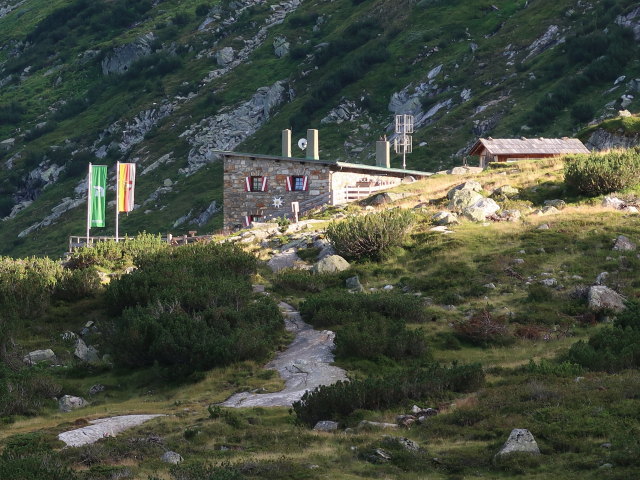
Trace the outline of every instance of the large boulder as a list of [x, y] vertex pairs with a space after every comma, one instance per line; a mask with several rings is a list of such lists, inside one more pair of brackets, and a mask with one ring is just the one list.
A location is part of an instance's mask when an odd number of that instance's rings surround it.
[[606, 208], [622, 209], [625, 205], [625, 202], [617, 198], [618, 197], [605, 196], [602, 202], [602, 206]]
[[338, 255], [329, 255], [318, 262], [313, 266], [313, 271], [317, 273], [333, 273], [340, 272], [346, 270], [350, 268], [349, 262], [342, 257]]
[[502, 197], [506, 197], [509, 198], [513, 196], [518, 195], [519, 191], [518, 189], [509, 185], [505, 185], [495, 189], [492, 193], [492, 196]]
[[454, 197], [455, 192], [463, 190], [468, 190], [476, 192], [480, 192], [482, 190], [482, 186], [479, 182], [475, 181], [468, 181], [458, 185], [451, 189], [447, 194], [447, 198], [450, 200]]
[[50, 349], [43, 350], [39, 350], [33, 351], [29, 353], [23, 357], [23, 362], [28, 365], [33, 365], [37, 364], [41, 362], [56, 363], [57, 359], [54, 352]]
[[99, 354], [96, 348], [92, 346], [87, 346], [85, 342], [81, 338], [77, 338], [74, 353], [75, 356], [82, 361], [89, 364], [95, 364], [100, 362]]
[[529, 430], [525, 429], [513, 429], [510, 434], [507, 440], [501, 449], [496, 455], [497, 457], [517, 452], [527, 453], [537, 455], [541, 454], [539, 448], [535, 439]]
[[223, 67], [227, 65], [233, 61], [235, 57], [235, 53], [233, 47], [224, 47], [215, 54], [216, 61], [219, 66]]
[[177, 452], [171, 451], [167, 451], [162, 455], [161, 460], [162, 462], [171, 464], [175, 465], [180, 463], [183, 461], [183, 457], [179, 454]]
[[470, 206], [464, 209], [464, 215], [471, 220], [475, 221], [480, 222], [484, 221], [488, 217], [500, 210], [500, 206], [492, 199], [488, 198], [482, 198]]
[[290, 44], [285, 37], [279, 36], [275, 38], [273, 43], [274, 51], [275, 55], [279, 58], [283, 57], [289, 53]]
[[611, 289], [603, 285], [590, 286], [588, 293], [588, 305], [591, 310], [595, 311], [612, 310], [618, 312], [623, 310], [626, 308], [625, 303], [625, 297]]
[[126, 72], [132, 64], [142, 58], [151, 54], [154, 43], [157, 37], [152, 33], [148, 33], [139, 37], [133, 42], [117, 47], [105, 57], [101, 64], [103, 75], [117, 74], [122, 74]]
[[455, 213], [443, 211], [433, 214], [432, 220], [434, 221], [435, 225], [442, 226], [457, 224], [459, 223], [458, 217]]
[[619, 235], [616, 239], [615, 243], [612, 250], [623, 251], [632, 251], [636, 250], [636, 245], [627, 237], [623, 235]]
[[84, 398], [69, 395], [65, 395], [58, 400], [59, 410], [66, 413], [76, 409], [82, 408], [88, 405], [88, 403]]
[[297, 250], [294, 248], [290, 248], [274, 256], [267, 262], [267, 266], [274, 272], [277, 272], [281, 270], [291, 268], [295, 268], [298, 264], [298, 262], [302, 262], [302, 260], [297, 254]]
[[400, 200], [406, 197], [407, 195], [402, 193], [392, 192], [384, 192], [376, 195], [371, 198], [370, 203], [372, 205], [382, 205]]
[[451, 210], [458, 211], [462, 211], [466, 208], [474, 204], [485, 197], [476, 192], [472, 190], [468, 189], [462, 189], [454, 192], [450, 200], [449, 207]]

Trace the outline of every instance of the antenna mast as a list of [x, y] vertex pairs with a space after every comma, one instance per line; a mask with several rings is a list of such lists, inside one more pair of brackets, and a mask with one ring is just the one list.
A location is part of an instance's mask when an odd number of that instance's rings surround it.
[[396, 136], [394, 140], [394, 147], [396, 154], [403, 154], [403, 161], [402, 168], [406, 170], [406, 153], [412, 153], [412, 137], [410, 134], [414, 134], [414, 119], [413, 115], [403, 114], [401, 115], [396, 115], [396, 125], [395, 130]]

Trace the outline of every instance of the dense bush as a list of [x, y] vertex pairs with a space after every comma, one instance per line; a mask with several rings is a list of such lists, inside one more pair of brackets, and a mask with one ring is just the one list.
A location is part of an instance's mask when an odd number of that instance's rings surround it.
[[89, 247], [82, 247], [74, 251], [69, 257], [67, 261], [67, 267], [73, 269], [82, 269], [93, 266], [109, 269], [121, 269], [126, 267], [133, 266], [142, 261], [144, 257], [149, 256], [169, 248], [159, 235], [154, 235], [143, 232], [132, 238], [126, 238], [118, 242], [112, 241], [98, 242]]
[[54, 290], [54, 297], [61, 300], [72, 301], [95, 296], [101, 288], [101, 280], [97, 270], [93, 267], [71, 270], [67, 269], [62, 271]]
[[[60, 393], [61, 388], [45, 371], [38, 367], [29, 368], [22, 367], [11, 368], [7, 364], [0, 362], [0, 418], [16, 415], [34, 415], [53, 397]], [[0, 478], [11, 478], [1, 476]]]
[[379, 259], [385, 256], [391, 248], [401, 245], [416, 220], [412, 211], [400, 209], [393, 209], [377, 213], [372, 213], [362, 216], [351, 217], [339, 222], [332, 222], [327, 229], [327, 236], [339, 255], [351, 259], [359, 259], [364, 258]]
[[618, 315], [613, 327], [604, 328], [590, 337], [588, 342], [580, 341], [573, 345], [567, 355], [568, 360], [589, 369], [614, 372], [630, 368], [640, 368], [640, 301], [635, 300], [628, 303], [626, 310]]
[[369, 294], [361, 293], [353, 294], [343, 290], [328, 290], [316, 295], [309, 296], [300, 306], [300, 312], [308, 322], [319, 328], [348, 324], [360, 314], [370, 314], [375, 313], [393, 319], [399, 319], [412, 323], [426, 321], [427, 318], [422, 300], [418, 297], [394, 293], [381, 292]]
[[285, 269], [277, 273], [272, 282], [274, 288], [281, 292], [289, 292], [293, 291], [298, 292], [317, 293], [329, 288], [334, 288], [344, 285], [346, 275], [325, 273], [314, 273], [306, 270], [290, 269]]
[[171, 367], [171, 375], [179, 376], [240, 360], [265, 358], [277, 343], [283, 329], [282, 318], [276, 304], [270, 297], [260, 296], [256, 298], [252, 291], [249, 275], [256, 272], [256, 258], [233, 245], [206, 244], [191, 245], [158, 252], [140, 259], [139, 269], [110, 283], [106, 293], [110, 310], [116, 315], [113, 331], [113, 350], [117, 362], [126, 366], [152, 365], [157, 362], [160, 366]]
[[411, 401], [416, 402], [441, 399], [449, 392], [465, 392], [474, 391], [482, 386], [485, 378], [482, 368], [479, 364], [444, 367], [435, 363], [419, 368], [410, 368], [392, 372], [381, 377], [341, 382], [328, 386], [322, 386], [305, 393], [301, 400], [293, 404], [293, 409], [299, 422], [311, 426], [321, 420], [344, 418], [358, 409], [382, 410]]
[[409, 358], [415, 358], [423, 356], [427, 352], [426, 340], [422, 330], [408, 330], [404, 320], [392, 319], [374, 313], [369, 315], [361, 314], [355, 316], [350, 323], [339, 329], [336, 336], [336, 355], [342, 358], [355, 357], [370, 359], [375, 359], [381, 356], [386, 356], [398, 360]]
[[15, 101], [8, 104], [0, 105], [0, 125], [9, 124], [17, 124], [21, 120], [22, 114], [24, 114], [26, 110], [22, 105]]
[[594, 153], [582, 155], [576, 155], [568, 157], [565, 166], [565, 182], [568, 187], [582, 194], [593, 196], [615, 192], [640, 183], [640, 151], [635, 149], [610, 151], [605, 153]]

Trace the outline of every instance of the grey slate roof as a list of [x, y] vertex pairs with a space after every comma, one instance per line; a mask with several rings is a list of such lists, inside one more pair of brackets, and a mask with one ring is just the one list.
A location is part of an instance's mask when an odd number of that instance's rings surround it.
[[591, 153], [579, 139], [571, 138], [552, 139], [542, 138], [529, 139], [525, 138], [517, 139], [494, 139], [490, 137], [488, 138], [480, 138], [474, 145], [469, 152], [470, 155], [479, 155], [483, 146], [490, 155], [504, 155], [515, 154], [519, 155], [534, 154], [560, 154], [583, 153]]

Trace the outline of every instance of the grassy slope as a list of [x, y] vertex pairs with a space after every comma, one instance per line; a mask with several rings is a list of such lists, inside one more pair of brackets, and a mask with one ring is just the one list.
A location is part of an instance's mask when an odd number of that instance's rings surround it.
[[[316, 70], [311, 59], [275, 58], [272, 46], [274, 37], [284, 35], [293, 45], [312, 53], [316, 44], [338, 40], [349, 25], [366, 18], [384, 18], [382, 25], [389, 59], [375, 66], [338, 92], [307, 118], [307, 125], [318, 127], [320, 119], [343, 97], [356, 100], [367, 95], [372, 123], [367, 131], [349, 123], [319, 126], [323, 157], [364, 162], [391, 119], [387, 106], [390, 96], [407, 85], [420, 83], [431, 69], [442, 63], [444, 72], [436, 80], [443, 90], [430, 101], [454, 99], [455, 103], [450, 112], [437, 114], [435, 123], [415, 133], [415, 151], [408, 159], [412, 168], [437, 169], [451, 165], [451, 155], [474, 140], [473, 123], [494, 116], [501, 118], [491, 134], [495, 136], [519, 136], [537, 101], [580, 68], [571, 66], [560, 79], [549, 73], [552, 64], [562, 58], [562, 48], [550, 50], [518, 66], [508, 64], [502, 52], [508, 47], [521, 51], [553, 24], [574, 30], [599, 19], [592, 11], [572, 16], [566, 15], [571, 2], [504, 0], [481, 5], [464, 2], [424, 1], [412, 6], [388, 1], [351, 2], [342, 0], [328, 4], [304, 2], [294, 15], [299, 18], [318, 13], [327, 20], [314, 33], [313, 22], [301, 26], [287, 21], [271, 29], [264, 44], [253, 53], [250, 61], [205, 87], [198, 84], [215, 65], [212, 58], [195, 59], [204, 42], [213, 45], [212, 35], [195, 31], [201, 20], [194, 15], [195, 5], [169, 0], [147, 12], [132, 29], [114, 30], [98, 40], [80, 36], [73, 49], [44, 61], [45, 66], [21, 82], [0, 89], [0, 106], [14, 100], [27, 107], [17, 127], [24, 131], [49, 118], [49, 106], [57, 101], [89, 97], [92, 103], [86, 110], [59, 122], [54, 130], [24, 145], [27, 149], [42, 152], [71, 138], [79, 146], [91, 145], [100, 131], [118, 119], [126, 120], [176, 92], [186, 81], [199, 96], [181, 105], [174, 114], [162, 122], [151, 136], [120, 161], [150, 162], [172, 151], [177, 162], [140, 179], [138, 199], [143, 199], [167, 178], [180, 179], [180, 195], [161, 199], [165, 210], [143, 214], [144, 208], [132, 213], [127, 221], [132, 230], [183, 232], [171, 225], [180, 216], [222, 197], [218, 166], [185, 179], [175, 173], [185, 163], [188, 146], [177, 136], [188, 126], [224, 107], [206, 105], [205, 97], [213, 91], [222, 106], [234, 105], [250, 97], [257, 88], [287, 79], [297, 95], [260, 130], [237, 149], [271, 154], [279, 152], [279, 130], [290, 126], [292, 118], [316, 88], [338, 69], [351, 63], [356, 56], [371, 49], [376, 39], [338, 56]], [[80, 65], [76, 57], [90, 47], [107, 52], [114, 46], [124, 43], [152, 30], [167, 44], [174, 42], [181, 48], [182, 67], [161, 77], [149, 72], [139, 79], [103, 79], [100, 73], [99, 59]], [[17, 218], [0, 224], [1, 252], [16, 254], [64, 252], [65, 236], [83, 232], [80, 208], [65, 215], [62, 220], [23, 240], [16, 240], [16, 234], [45, 216], [61, 197], [70, 196], [74, 181], [50, 189]], [[22, 39], [40, 20], [66, 2], [31, 2], [0, 20], [0, 40]], [[231, 45], [238, 49], [243, 45], [239, 37], [250, 38], [269, 13], [267, 5], [259, 5], [242, 17], [229, 37], [221, 39], [216, 48]], [[566, 108], [551, 121], [526, 135], [560, 136], [574, 133], [577, 127]], [[24, 160], [17, 160], [13, 173], [0, 170], [0, 194], [7, 195], [26, 173]], [[602, 93], [608, 88], [608, 82], [585, 89], [576, 102], [602, 96], [604, 102], [618, 98], [619, 92]], [[355, 155], [343, 143], [354, 138], [365, 143], [364, 153]], [[189, 14], [186, 25], [165, 26], [177, 13]], [[628, 79], [639, 75], [640, 66], [636, 60], [625, 67]], [[0, 139], [17, 134], [14, 125], [0, 125]], [[464, 88], [472, 90], [472, 100], [461, 104], [459, 95]], [[221, 225], [219, 216], [199, 231], [213, 231]], [[498, 99], [504, 99], [476, 115], [476, 108]], [[61, 71], [45, 76], [48, 67], [61, 66]], [[632, 2], [618, 0], [617, 5], [624, 11]], [[64, 79], [61, 87], [53, 86], [59, 74]], [[116, 155], [101, 163], [115, 164]], [[479, 46], [474, 54], [470, 48], [471, 41]], [[436, 46], [438, 51], [428, 56], [423, 55]], [[4, 158], [23, 148], [22, 144]], [[184, 231], [195, 228], [185, 224]]]
[[[196, 384], [166, 385], [152, 370], [126, 371], [77, 370], [60, 376], [66, 393], [83, 394], [94, 383], [106, 384], [107, 390], [93, 399], [93, 406], [70, 414], [60, 414], [51, 407], [38, 417], [19, 419], [0, 433], [0, 440], [17, 433], [41, 431], [57, 449], [56, 434], [72, 427], [73, 421], [116, 414], [158, 412], [172, 415], [91, 447], [60, 451], [63, 458], [85, 471], [87, 458], [94, 475], [107, 475], [126, 467], [140, 480], [150, 475], [169, 480], [168, 468], [158, 460], [165, 448], [181, 453], [189, 466], [201, 461], [239, 465], [245, 478], [335, 479], [394, 478], [404, 480], [465, 478], [469, 477], [547, 479], [603, 478], [602, 463], [614, 464], [607, 477], [623, 479], [636, 475], [637, 420], [639, 377], [637, 370], [619, 374], [585, 373], [582, 382], [574, 381], [576, 373], [555, 374], [534, 373], [520, 368], [532, 359], [554, 358], [601, 326], [578, 321], [586, 309], [582, 301], [569, 300], [565, 293], [576, 285], [590, 284], [598, 272], [609, 271], [617, 289], [629, 296], [636, 296], [640, 288], [635, 272], [640, 266], [637, 256], [611, 250], [611, 241], [618, 233], [640, 240], [639, 217], [603, 210], [589, 202], [569, 198], [569, 206], [557, 215], [541, 217], [527, 215], [521, 224], [461, 224], [450, 237], [429, 232], [430, 207], [407, 244], [382, 263], [358, 262], [352, 266], [367, 288], [407, 283], [435, 301], [428, 309], [433, 321], [411, 326], [426, 331], [434, 357], [444, 362], [483, 362], [489, 381], [483, 390], [438, 404], [442, 413], [425, 424], [391, 434], [406, 436], [418, 442], [425, 452], [411, 455], [384, 445], [380, 431], [367, 430], [352, 434], [323, 434], [295, 426], [287, 410], [257, 408], [231, 412], [220, 418], [210, 419], [206, 407], [237, 391], [256, 388], [277, 389], [280, 382], [251, 362], [211, 371]], [[510, 324], [535, 325], [550, 332], [548, 340], [517, 339], [513, 344], [482, 347], [451, 342], [451, 324], [482, 308], [508, 317]], [[477, 177], [486, 190], [506, 183], [522, 189], [519, 208], [541, 205], [545, 199], [563, 197], [560, 161], [523, 164], [521, 170], [488, 171]], [[62, 330], [76, 328], [87, 320], [104, 321], [99, 301], [86, 301], [81, 304], [61, 305], [20, 340], [25, 349], [50, 344]], [[491, 460], [512, 428], [529, 428], [535, 436], [544, 455], [539, 458], [516, 457], [496, 464]], [[400, 202], [406, 206], [443, 197], [448, 189], [465, 178], [440, 176], [398, 188], [414, 195]], [[361, 420], [391, 421], [421, 399], [410, 399], [404, 407], [388, 411], [359, 411], [344, 420], [349, 427]], [[387, 360], [375, 363], [345, 359], [338, 362], [353, 375], [365, 375], [386, 369]], [[533, 297], [525, 279], [537, 283], [548, 271], [565, 287]], [[380, 445], [392, 452], [394, 459], [389, 464], [375, 465], [362, 460], [360, 454]], [[160, 434], [164, 447], [136, 443], [132, 439]], [[56, 339], [52, 347], [64, 360], [68, 347]], [[304, 299], [298, 292], [281, 292], [293, 304]], [[257, 281], [268, 284], [272, 276], [264, 269]], [[489, 281], [497, 285], [494, 291], [480, 287]], [[542, 222], [550, 224], [551, 230], [536, 230]], [[512, 258], [524, 258], [523, 265], [512, 265]], [[456, 303], [456, 309], [442, 309], [442, 305]], [[610, 449], [599, 446], [611, 442]]]

